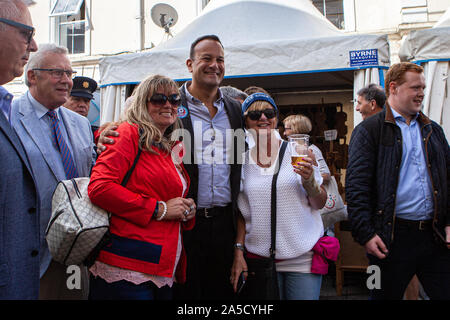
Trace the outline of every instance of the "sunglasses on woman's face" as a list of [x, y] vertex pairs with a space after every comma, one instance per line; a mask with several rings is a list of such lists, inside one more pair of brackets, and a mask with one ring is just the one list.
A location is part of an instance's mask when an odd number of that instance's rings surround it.
[[181, 102], [181, 99], [179, 94], [174, 94], [167, 96], [163, 94], [155, 94], [147, 100], [156, 105], [163, 106], [165, 105], [167, 101], [173, 106], [179, 106]]
[[247, 115], [250, 119], [255, 121], [260, 119], [261, 115], [264, 114], [267, 119], [271, 119], [275, 117], [276, 115], [276, 113], [274, 109], [267, 109], [260, 111], [262, 110], [249, 111], [247, 114]]

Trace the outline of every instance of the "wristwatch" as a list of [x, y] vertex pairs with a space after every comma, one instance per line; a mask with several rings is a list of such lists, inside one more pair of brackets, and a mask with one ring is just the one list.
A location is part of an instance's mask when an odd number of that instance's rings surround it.
[[235, 243], [234, 246], [236, 248], [243, 251], [244, 252], [245, 250], [244, 245], [241, 243]]

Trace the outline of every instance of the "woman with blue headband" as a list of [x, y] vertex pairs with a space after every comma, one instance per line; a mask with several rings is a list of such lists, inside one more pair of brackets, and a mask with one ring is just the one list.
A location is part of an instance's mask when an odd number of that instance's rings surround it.
[[[231, 281], [236, 292], [240, 289], [239, 277], [246, 279], [250, 271], [247, 267], [246, 259], [266, 258], [270, 256], [271, 236], [271, 189], [273, 174], [279, 170], [276, 186], [276, 242], [275, 259], [280, 298], [288, 300], [312, 300], [320, 298], [321, 275], [311, 273], [312, 249], [323, 234], [323, 226], [319, 211], [324, 206], [326, 199], [326, 191], [321, 187], [322, 179], [318, 168], [313, 163], [311, 150], [302, 162], [292, 166], [289, 147], [277, 169], [277, 164], [282, 140], [276, 131], [278, 120], [278, 108], [271, 97], [263, 93], [256, 93], [249, 96], [242, 104], [242, 112], [247, 130], [250, 134], [249, 150], [245, 154], [245, 161], [242, 167], [241, 190], [238, 199], [239, 214], [238, 215], [235, 256], [232, 270]], [[256, 296], [244, 298], [259, 299], [266, 296]]]

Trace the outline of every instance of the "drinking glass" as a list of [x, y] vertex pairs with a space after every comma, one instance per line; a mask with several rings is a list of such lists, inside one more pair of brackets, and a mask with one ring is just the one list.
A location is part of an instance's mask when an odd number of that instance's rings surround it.
[[304, 161], [304, 158], [308, 156], [309, 136], [310, 135], [304, 134], [293, 134], [288, 137], [288, 141], [290, 146], [291, 156], [291, 163], [293, 166], [298, 164], [296, 163]]

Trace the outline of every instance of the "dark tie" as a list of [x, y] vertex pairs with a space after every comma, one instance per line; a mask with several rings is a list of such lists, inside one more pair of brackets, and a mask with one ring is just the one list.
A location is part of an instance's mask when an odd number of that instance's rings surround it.
[[62, 135], [57, 114], [53, 109], [47, 112], [52, 121], [53, 133], [54, 142], [55, 141], [59, 148], [64, 168], [66, 175], [66, 179], [71, 179], [79, 176], [77, 171], [69, 149]]

